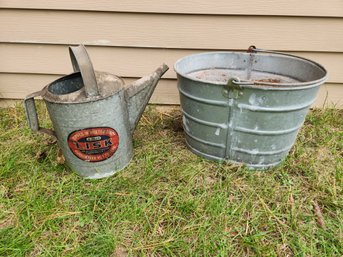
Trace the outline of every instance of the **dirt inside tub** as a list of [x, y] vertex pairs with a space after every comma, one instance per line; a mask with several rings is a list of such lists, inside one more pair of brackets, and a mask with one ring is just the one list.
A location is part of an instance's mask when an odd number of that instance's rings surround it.
[[299, 81], [289, 77], [280, 75], [263, 72], [255, 71], [251, 71], [249, 78], [248, 79], [248, 74], [247, 70], [237, 70], [223, 69], [215, 68], [213, 69], [206, 69], [192, 72], [187, 74], [191, 78], [200, 80], [205, 82], [214, 83], [227, 83], [229, 79], [233, 77], [237, 77], [242, 80], [248, 80], [256, 83], [260, 82], [271, 83], [295, 83], [299, 82]]

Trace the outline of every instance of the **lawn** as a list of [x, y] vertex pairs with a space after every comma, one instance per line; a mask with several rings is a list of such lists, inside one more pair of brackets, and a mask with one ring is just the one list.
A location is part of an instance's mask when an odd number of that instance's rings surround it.
[[[84, 180], [66, 168], [58, 157], [58, 147], [48, 136], [32, 133], [27, 126], [23, 108], [18, 106], [0, 110], [0, 256], [198, 256], [343, 256], [342, 176], [343, 166], [343, 111], [334, 109], [315, 110], [311, 111], [288, 158], [278, 167], [265, 171], [252, 171], [242, 166], [205, 160], [191, 153], [185, 146], [179, 108], [169, 111], [149, 105], [134, 135], [134, 158], [128, 167], [111, 177], [99, 180]], [[51, 126], [45, 108], [40, 104], [39, 111], [43, 126]]]

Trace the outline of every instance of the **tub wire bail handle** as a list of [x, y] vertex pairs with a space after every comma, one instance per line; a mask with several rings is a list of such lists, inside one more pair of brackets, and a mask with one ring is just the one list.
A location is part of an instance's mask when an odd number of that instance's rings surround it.
[[35, 104], [35, 100], [34, 97], [40, 96], [42, 95], [42, 91], [38, 91], [38, 92], [33, 93], [28, 96], [24, 99], [24, 105], [29, 127], [34, 131], [40, 132], [43, 133], [56, 137], [56, 135], [54, 131], [50, 129], [40, 127], [39, 125], [39, 121], [37, 112]]
[[243, 88], [241, 85], [240, 79], [237, 77], [232, 77], [232, 79], [231, 77], [225, 86], [224, 85], [223, 95], [229, 98], [233, 98], [235, 99], [242, 95], [243, 95]]
[[286, 56], [295, 57], [299, 59], [303, 59], [304, 60], [309, 61], [308, 59], [301, 57], [290, 54], [289, 54], [282, 52], [272, 50], [264, 49], [257, 48], [255, 45], [251, 45], [251, 47], [250, 45], [247, 51], [249, 53], [268, 53], [282, 55]]
[[[253, 54], [264, 53], [269, 54], [273, 54], [285, 56], [293, 58], [300, 59], [307, 62], [313, 63], [319, 67], [325, 72], [325, 77], [327, 72], [325, 68], [321, 65], [310, 60], [306, 58], [282, 52], [272, 50], [260, 49], [253, 45], [252, 45], [248, 47], [247, 53]], [[237, 83], [241, 85], [260, 85], [277, 87], [288, 86], [295, 86], [294, 83], [286, 83], [288, 82], [280, 83], [265, 82], [257, 81], [252, 81], [248, 79], [249, 80], [243, 80], [235, 83]], [[324, 82], [325, 78], [324, 76], [324, 78], [313, 81], [305, 82], [298, 82], [296, 86], [307, 86], [311, 85], [315, 83], [320, 83]]]
[[290, 56], [294, 56], [286, 53], [270, 50], [257, 48], [255, 45], [251, 45], [251, 47], [250, 45], [247, 51], [249, 53], [269, 53], [283, 55]]
[[86, 96], [89, 97], [98, 96], [99, 94], [98, 88], [96, 80], [95, 74], [92, 63], [87, 52], [85, 47], [82, 44], [78, 46], [71, 46], [69, 47], [69, 51], [73, 68], [75, 72], [80, 72], [85, 88]]

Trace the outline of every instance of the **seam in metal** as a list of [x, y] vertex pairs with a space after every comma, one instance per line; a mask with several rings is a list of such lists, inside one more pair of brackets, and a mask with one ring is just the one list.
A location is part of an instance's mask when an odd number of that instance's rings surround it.
[[299, 105], [292, 108], [280, 107], [277, 108], [265, 107], [254, 106], [246, 104], [237, 104], [237, 107], [240, 109], [244, 109], [257, 112], [290, 112], [292, 111], [301, 110], [309, 107], [313, 104], [316, 99], [315, 99], [312, 101], [308, 102], [303, 105]]
[[186, 139], [186, 144], [189, 149], [194, 153], [209, 159], [219, 161], [224, 161], [227, 160], [223, 157], [219, 157], [205, 153], [199, 150], [192, 147], [187, 141]]
[[245, 163], [245, 165], [249, 168], [253, 168], [266, 169], [277, 165], [281, 163], [284, 160], [281, 160], [276, 162], [265, 164], [253, 164]]
[[219, 157], [207, 154], [199, 150], [194, 148], [186, 141], [186, 144], [189, 149], [194, 153], [209, 159], [219, 161], [223, 161], [235, 164], [244, 165], [248, 167], [249, 168], [256, 168], [265, 169], [278, 165], [282, 160], [275, 162], [267, 164], [256, 164], [246, 163], [240, 162], [222, 157]]
[[178, 88], [180, 94], [184, 95], [184, 96], [196, 101], [203, 103], [209, 104], [211, 105], [224, 106], [226, 107], [230, 105], [228, 103], [224, 101], [210, 100], [194, 96], [184, 91], [179, 87]]
[[194, 140], [204, 144], [219, 148], [225, 149], [226, 147], [225, 145], [211, 142], [201, 139], [190, 134], [188, 131], [184, 130], [185, 134]]
[[209, 122], [204, 120], [202, 120], [192, 116], [183, 110], [182, 109], [182, 113], [188, 118], [194, 121], [195, 122], [205, 125], [209, 126], [223, 129], [227, 129], [229, 127], [226, 124], [220, 123]]
[[228, 128], [226, 136], [226, 149], [225, 158], [227, 158], [232, 159], [232, 155], [233, 155], [232, 151], [233, 137], [232, 139], [233, 123], [233, 118], [234, 112], [233, 108], [234, 102], [235, 100], [231, 98], [230, 100], [229, 98], [229, 104], [230, 106], [228, 114]]
[[289, 129], [276, 131], [269, 131], [255, 130], [242, 127], [237, 127], [232, 130], [234, 130], [240, 132], [256, 135], [279, 135], [288, 134], [293, 132], [299, 130], [302, 125], [303, 124], [301, 124], [297, 126]]
[[283, 152], [288, 151], [292, 148], [293, 144], [290, 146], [288, 146], [282, 149], [274, 151], [268, 151], [264, 152], [251, 150], [240, 148], [235, 148], [237, 147], [232, 148], [232, 150], [237, 152], [241, 152], [254, 155], [271, 155], [283, 153]]

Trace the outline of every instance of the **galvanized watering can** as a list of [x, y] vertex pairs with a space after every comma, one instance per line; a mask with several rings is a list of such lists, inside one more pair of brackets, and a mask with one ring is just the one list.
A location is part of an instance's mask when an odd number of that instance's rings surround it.
[[247, 53], [237, 52], [214, 52], [198, 54], [187, 56], [177, 61], [174, 67], [177, 74], [183, 120], [183, 125], [187, 144], [191, 151], [203, 157], [216, 160], [228, 160], [245, 164], [251, 168], [262, 169], [277, 165], [287, 156], [296, 139], [297, 134], [311, 105], [315, 100], [319, 87], [326, 80], [327, 72], [322, 66], [308, 59], [282, 53], [258, 49], [252, 46]]
[[[83, 177], [94, 179], [109, 176], [128, 165], [133, 155], [132, 134], [161, 76], [168, 70], [168, 66], [164, 64], [151, 74], [136, 81], [129, 85], [124, 86], [124, 81], [120, 78], [109, 73], [94, 71], [92, 64], [83, 45], [69, 48], [70, 55], [75, 73], [63, 77], [46, 86], [40, 91], [27, 96], [24, 101], [28, 122], [32, 130], [46, 133], [57, 137], [58, 141], [69, 167]], [[36, 96], [41, 96], [45, 101], [54, 129], [52, 130], [40, 127], [34, 101]]]

